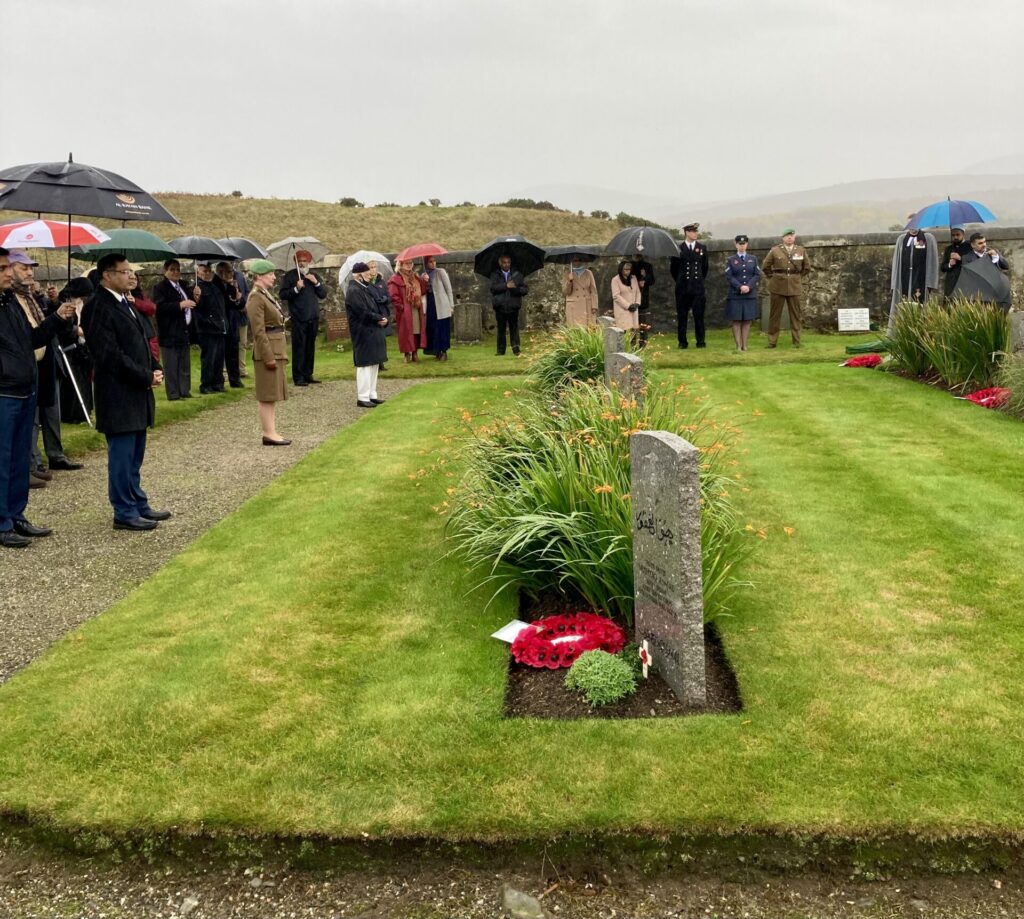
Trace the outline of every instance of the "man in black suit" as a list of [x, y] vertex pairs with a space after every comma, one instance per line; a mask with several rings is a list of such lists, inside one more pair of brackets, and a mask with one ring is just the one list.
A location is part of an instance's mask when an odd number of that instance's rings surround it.
[[101, 282], [87, 307], [86, 336], [94, 359], [96, 428], [106, 436], [108, 447], [108, 496], [114, 510], [113, 528], [138, 531], [155, 529], [159, 521], [170, 518], [170, 512], [153, 510], [141, 485], [141, 468], [145, 453], [147, 430], [155, 422], [155, 401], [152, 389], [163, 382], [162, 370], [152, 354], [140, 316], [125, 295], [134, 285], [136, 277], [122, 254], [111, 253], [102, 257], [97, 266]]
[[489, 284], [496, 321], [497, 331], [497, 355], [501, 356], [506, 353], [506, 335], [515, 356], [520, 354], [519, 318], [522, 305], [522, 299], [529, 292], [523, 274], [513, 267], [510, 255], [502, 255], [499, 259], [497, 269], [491, 274]]
[[192, 294], [196, 304], [194, 315], [197, 320], [201, 358], [201, 394], [224, 392], [224, 369], [227, 328], [226, 304], [222, 288], [217, 285], [209, 262], [200, 262], [197, 267], [198, 278]]
[[295, 253], [296, 268], [289, 271], [282, 277], [280, 284], [280, 297], [288, 304], [292, 342], [292, 373], [294, 385], [301, 386], [320, 383], [313, 375], [314, 371], [315, 351], [319, 327], [319, 302], [327, 297], [326, 287], [311, 269], [313, 258], [311, 253], [306, 250], [300, 250]]
[[180, 398], [191, 398], [191, 379], [190, 346], [196, 339], [195, 302], [182, 284], [181, 265], [176, 259], [168, 259], [164, 264], [164, 279], [154, 285], [151, 296], [157, 308], [156, 316], [158, 337], [165, 376], [165, 388], [168, 401], [174, 401]]
[[963, 225], [958, 225], [951, 228], [951, 240], [945, 249], [939, 263], [939, 269], [945, 276], [943, 288], [944, 297], [949, 298], [952, 294], [960, 275], [963, 257], [970, 251], [971, 247], [965, 237], [965, 229]]
[[675, 293], [678, 329], [678, 346], [682, 349], [688, 348], [687, 331], [688, 313], [693, 312], [694, 330], [697, 348], [705, 348], [705, 319], [706, 298], [704, 281], [709, 269], [707, 247], [696, 240], [700, 224], [694, 222], [683, 227], [685, 238], [681, 245], [678, 260], [673, 259], [674, 276], [676, 281]]

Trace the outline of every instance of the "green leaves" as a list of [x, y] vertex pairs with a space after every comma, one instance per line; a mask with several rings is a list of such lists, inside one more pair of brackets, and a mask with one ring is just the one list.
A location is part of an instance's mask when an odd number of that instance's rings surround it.
[[567, 688], [581, 692], [586, 700], [595, 708], [615, 702], [636, 691], [636, 676], [633, 667], [621, 657], [602, 650], [584, 652], [572, 665], [565, 678], [565, 684]]

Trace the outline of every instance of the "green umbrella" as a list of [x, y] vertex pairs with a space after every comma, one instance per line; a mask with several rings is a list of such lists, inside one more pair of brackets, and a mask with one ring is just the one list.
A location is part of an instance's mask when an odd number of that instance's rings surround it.
[[96, 262], [105, 254], [113, 252], [122, 253], [131, 262], [157, 262], [176, 257], [176, 253], [166, 242], [150, 232], [136, 229], [123, 228], [106, 231], [111, 239], [102, 243], [79, 247], [71, 251], [71, 257], [81, 261]]

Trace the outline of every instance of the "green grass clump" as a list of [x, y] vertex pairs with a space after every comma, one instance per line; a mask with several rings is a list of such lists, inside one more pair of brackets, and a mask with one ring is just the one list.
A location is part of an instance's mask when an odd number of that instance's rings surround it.
[[920, 304], [905, 301], [896, 317], [890, 351], [899, 366], [916, 377], [934, 373], [952, 390], [962, 392], [991, 386], [1007, 348], [1010, 336], [1009, 318], [999, 307], [961, 298], [944, 305]]
[[581, 692], [591, 707], [600, 707], [620, 700], [636, 691], [636, 677], [630, 664], [617, 655], [601, 650], [594, 650], [583, 653], [571, 666], [565, 678], [565, 687]]
[[1024, 355], [1010, 355], [1002, 362], [996, 377], [996, 385], [1010, 389], [1010, 394], [1007, 400], [1001, 407], [1002, 411], [1024, 420]]
[[701, 523], [705, 618], [709, 620], [724, 610], [738, 583], [733, 573], [747, 546], [736, 524], [728, 499], [728, 479], [723, 475], [726, 435], [699, 404], [688, 399], [684, 386], [674, 393], [663, 386], [650, 389], [642, 406], [609, 393], [605, 388], [579, 383], [564, 389], [553, 406], [547, 398], [527, 393], [514, 403], [514, 411], [477, 430], [465, 450], [466, 473], [453, 499], [448, 532], [482, 584], [495, 587], [494, 595], [517, 586], [534, 598], [552, 589], [585, 600], [595, 608], [632, 623], [634, 596], [632, 550], [633, 531], [629, 438], [634, 432], [663, 429], [680, 435], [702, 450], [701, 490], [702, 504]]
[[549, 398], [556, 398], [563, 389], [575, 382], [596, 382], [602, 379], [604, 372], [604, 355], [603, 334], [601, 330], [576, 327], [568, 327], [558, 331], [549, 340], [548, 345], [534, 360], [531, 366], [529, 376], [530, 383]]

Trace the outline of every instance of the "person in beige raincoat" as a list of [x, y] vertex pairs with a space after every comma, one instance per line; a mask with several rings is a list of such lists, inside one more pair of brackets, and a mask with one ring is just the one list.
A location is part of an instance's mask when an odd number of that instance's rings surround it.
[[596, 326], [598, 311], [598, 294], [595, 278], [583, 259], [573, 258], [570, 265], [563, 271], [562, 288], [565, 299], [565, 326], [592, 327]]

